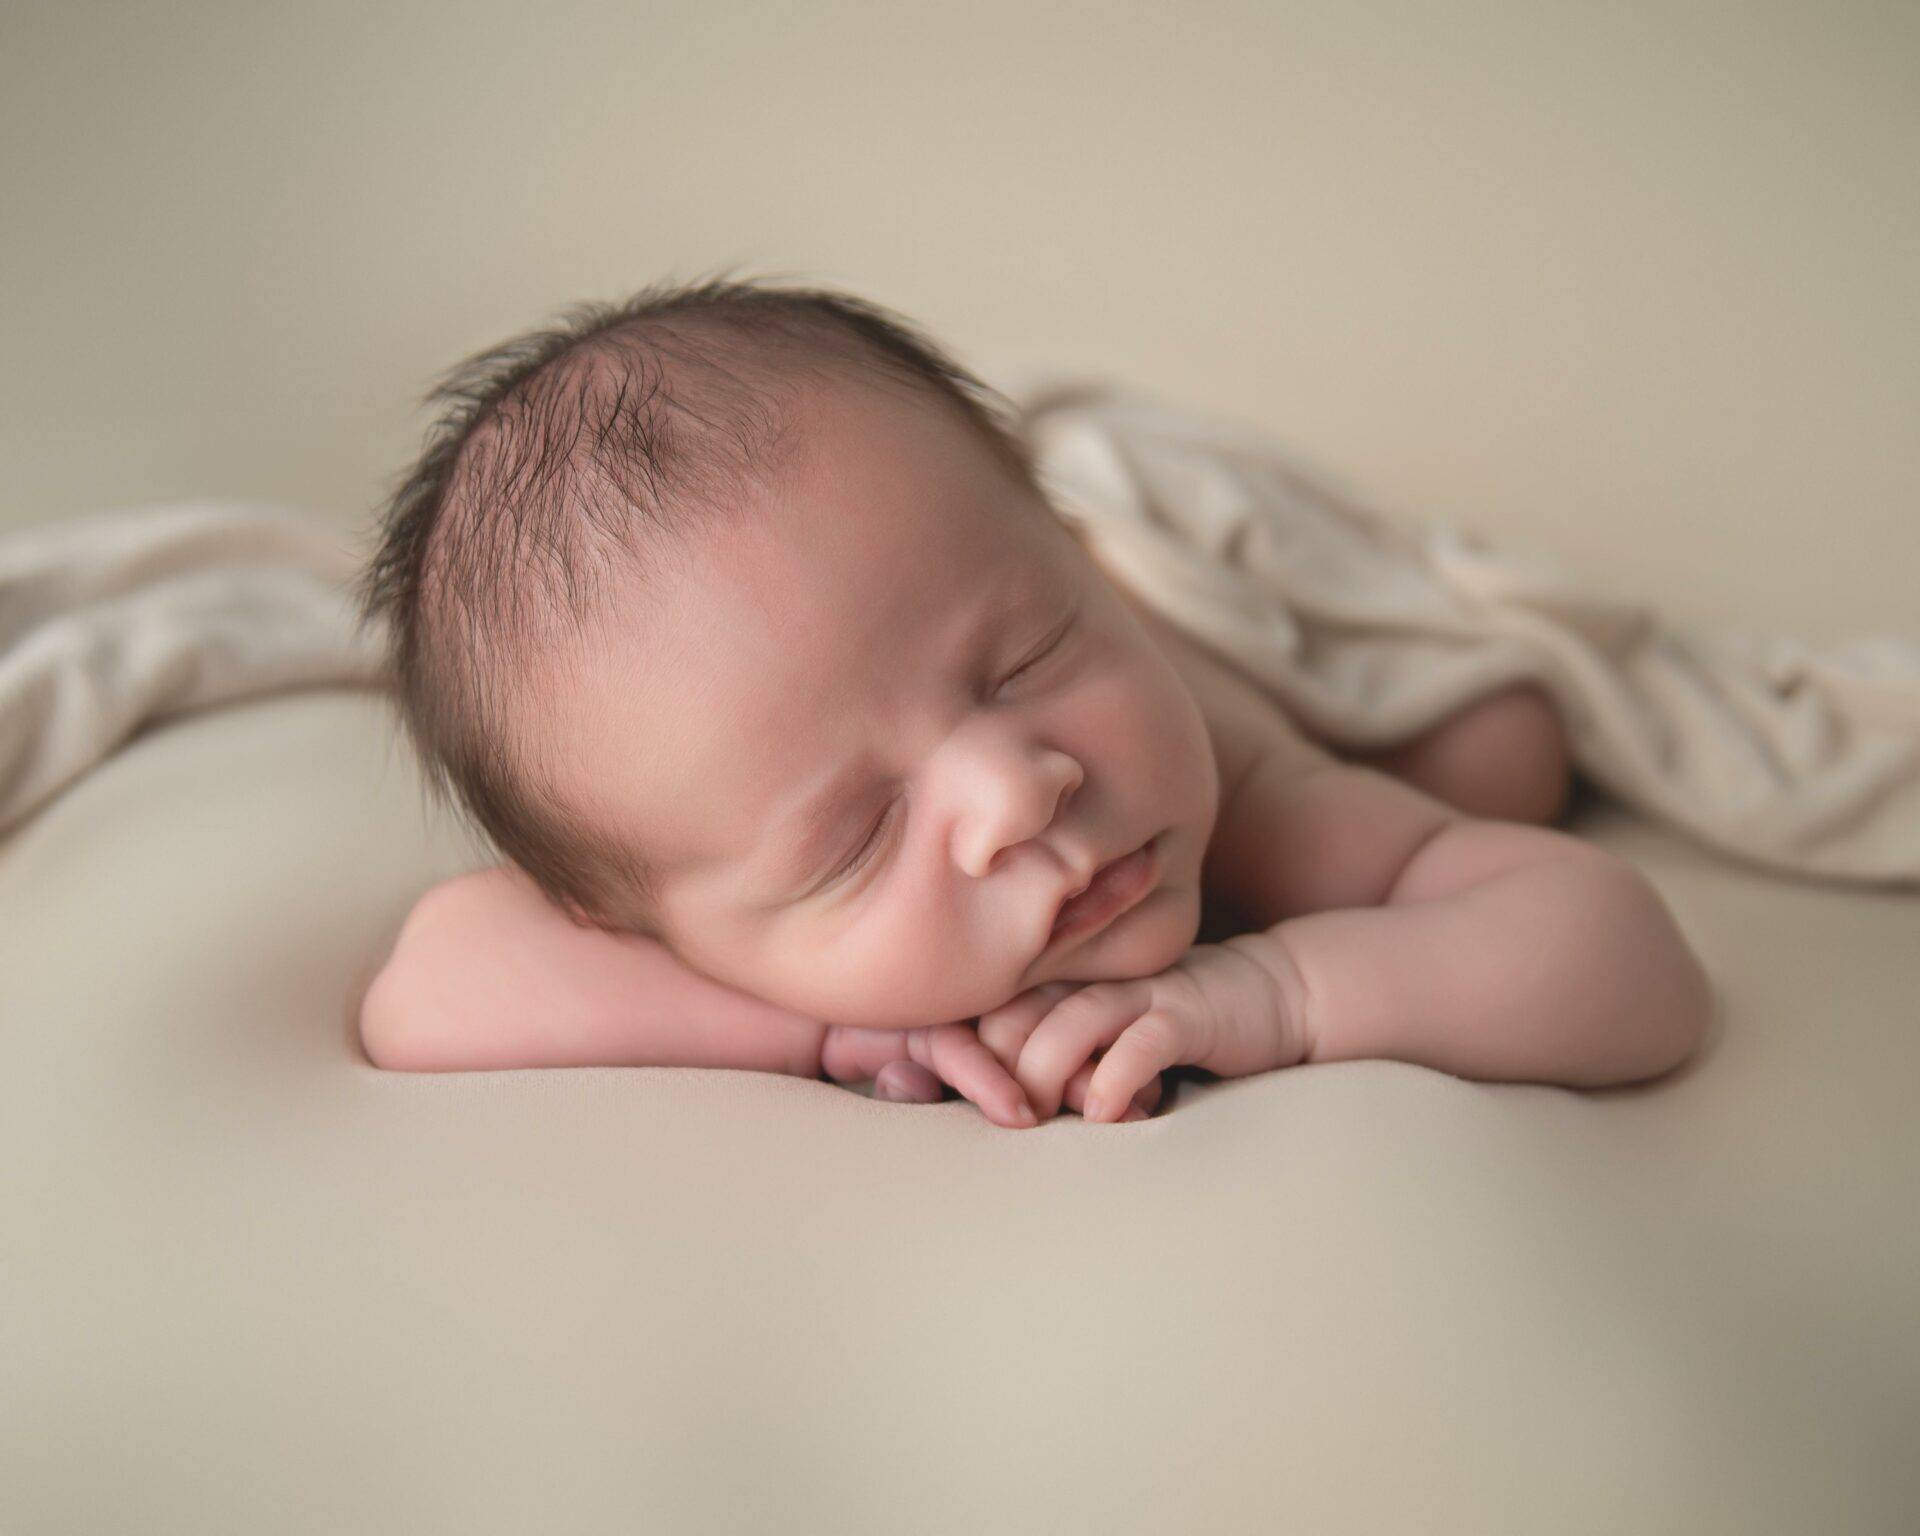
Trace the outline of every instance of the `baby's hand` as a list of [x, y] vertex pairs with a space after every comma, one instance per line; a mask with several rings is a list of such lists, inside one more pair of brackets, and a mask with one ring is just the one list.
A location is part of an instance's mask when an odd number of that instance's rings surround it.
[[945, 1085], [951, 1085], [996, 1124], [1012, 1128], [1030, 1128], [1038, 1123], [1020, 1086], [979, 1039], [971, 1021], [899, 1031], [830, 1025], [822, 1044], [822, 1071], [837, 1082], [874, 1081], [876, 1098], [899, 1102], [937, 1103], [943, 1098]]
[[[1029, 989], [995, 1010], [981, 1016], [977, 1025], [980, 1039], [1009, 1073], [1015, 1073], [1027, 1042], [1062, 999], [1086, 989], [1091, 983], [1051, 982]], [[1093, 1050], [1045, 1101], [1036, 1098], [1031, 1089], [1022, 1084], [1030, 1103], [1051, 1102], [1046, 1118], [1064, 1107], [1086, 1116], [1085, 1102], [1101, 1065], [1102, 1048]], [[1157, 1069], [1135, 1086], [1127, 1110], [1117, 1117], [1122, 1123], [1149, 1118], [1162, 1100], [1163, 1082]]]
[[1271, 977], [1251, 957], [1223, 945], [1201, 945], [1190, 948], [1178, 963], [1157, 975], [1129, 980], [1041, 984], [979, 1019], [980, 1038], [1019, 1084], [1042, 1119], [1057, 1113], [1068, 1083], [1091, 1076], [1082, 1094], [1081, 1114], [1093, 1121], [1132, 1119], [1129, 1102], [1151, 1085], [1157, 1093], [1160, 1072], [1177, 1064], [1207, 1067], [1248, 1031], [1271, 1031], [1277, 1004]]

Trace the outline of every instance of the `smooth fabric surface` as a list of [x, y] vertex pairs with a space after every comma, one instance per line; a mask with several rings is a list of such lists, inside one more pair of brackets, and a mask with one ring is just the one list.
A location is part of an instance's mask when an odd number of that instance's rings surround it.
[[1653, 1088], [1599, 1094], [1471, 1084], [1400, 1063], [1333, 1064], [1223, 1083], [1177, 1082], [1170, 1107], [1139, 1126], [998, 1131], [967, 1105], [884, 1105], [825, 1083], [745, 1073], [636, 1068], [413, 1077], [376, 1072], [353, 1049], [347, 1005], [417, 892], [473, 858], [448, 831], [423, 832], [414, 771], [373, 694], [315, 690], [174, 721], [111, 759], [0, 847], [0, 962], [10, 1066], [0, 1077], [0, 1353], [1, 1512], [18, 1531], [1122, 1530], [1900, 1532], [1920, 1502], [1910, 1431], [1920, 1415], [1913, 1085], [1920, 1070], [1914, 898], [1769, 880], [1610, 812], [1581, 826], [1654, 877], [1717, 980], [1722, 1020], [1705, 1059]]

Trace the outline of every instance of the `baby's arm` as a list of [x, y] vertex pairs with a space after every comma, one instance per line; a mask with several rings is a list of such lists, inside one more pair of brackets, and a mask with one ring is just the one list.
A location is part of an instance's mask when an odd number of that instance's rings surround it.
[[657, 941], [580, 927], [549, 901], [523, 872], [506, 865], [466, 873], [433, 888], [417, 901], [361, 1006], [361, 1041], [374, 1064], [390, 1070], [449, 1071], [580, 1065], [674, 1065], [748, 1069], [818, 1078], [826, 1026], [694, 973]]
[[1310, 1062], [1384, 1057], [1427, 1065], [1466, 1078], [1598, 1087], [1660, 1076], [1694, 1053], [1712, 1020], [1712, 983], [1657, 890], [1632, 863], [1553, 829], [1471, 818], [1376, 769], [1327, 763], [1303, 771], [1282, 769], [1249, 786], [1246, 813], [1260, 832], [1259, 849], [1242, 870], [1241, 895], [1261, 927], [1229, 942], [1267, 967], [1291, 1024], [1286, 1047]]
[[[966, 1023], [893, 1031], [824, 1025], [699, 974], [657, 941], [577, 926], [513, 865], [466, 873], [432, 889], [417, 901], [360, 1007], [360, 1033], [370, 1061], [388, 1070], [451, 1071], [586, 1065], [694, 1066], [766, 1071], [852, 1083], [874, 1078], [876, 1098], [936, 1102], [949, 1085], [1003, 1127], [1035, 1124], [1018, 1086]], [[1070, 1101], [1077, 1109], [1085, 1078]]]
[[1234, 828], [1215, 878], [1254, 931], [1192, 950], [1167, 972], [1134, 981], [1094, 983], [1059, 1001], [1020, 999], [982, 1019], [978, 1031], [1044, 1114], [1066, 1076], [1103, 1049], [1086, 1096], [1102, 1119], [1152, 1074], [1186, 1064], [1229, 1078], [1312, 1062], [1373, 1058], [1409, 1061], [1467, 1078], [1597, 1087], [1664, 1074], [1696, 1050], [1712, 1020], [1712, 984], [1656, 889], [1634, 866], [1603, 850], [1551, 829], [1471, 818], [1378, 770], [1326, 760], [1257, 769], [1236, 802]]

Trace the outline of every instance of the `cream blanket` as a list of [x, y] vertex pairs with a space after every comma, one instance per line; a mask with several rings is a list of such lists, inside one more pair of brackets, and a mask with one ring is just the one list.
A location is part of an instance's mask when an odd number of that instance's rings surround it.
[[[1175, 623], [1239, 667], [1310, 728], [1349, 750], [1382, 750], [1516, 681], [1535, 681], [1559, 703], [1583, 774], [1628, 805], [1720, 851], [1781, 871], [1862, 883], [1920, 885], [1920, 641], [1883, 635], [1819, 650], [1786, 638], [1678, 633], [1643, 606], [1602, 595], [1541, 558], [1496, 550], [1444, 523], [1407, 527], [1313, 485], [1276, 442], [1110, 385], [1029, 371], [988, 376], [1015, 404], [1050, 498], [1088, 537], [1102, 562]], [[146, 725], [188, 711], [304, 685], [384, 685], [380, 637], [356, 629], [348, 588], [362, 557], [324, 527], [281, 507], [190, 502], [34, 525], [0, 536], [0, 833], [16, 824]]]

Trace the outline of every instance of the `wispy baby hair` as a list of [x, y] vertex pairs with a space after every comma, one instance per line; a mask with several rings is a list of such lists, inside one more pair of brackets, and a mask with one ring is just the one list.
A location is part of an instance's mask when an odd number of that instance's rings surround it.
[[658, 871], [631, 837], [592, 824], [559, 796], [541, 752], [539, 665], [579, 638], [627, 570], [658, 571], [703, 527], [746, 508], [751, 489], [772, 486], [792, 459], [796, 391], [808, 380], [835, 378], [916, 392], [955, 410], [1021, 485], [1034, 485], [1033, 465], [1004, 397], [970, 373], [906, 319], [850, 293], [723, 274], [684, 283], [659, 281], [621, 302], [575, 304], [555, 322], [468, 357], [443, 374], [420, 403], [440, 410], [417, 460], [402, 473], [378, 514], [377, 549], [355, 588], [363, 627], [385, 622], [391, 686], [432, 797], [466, 817], [578, 922], [658, 937]]

